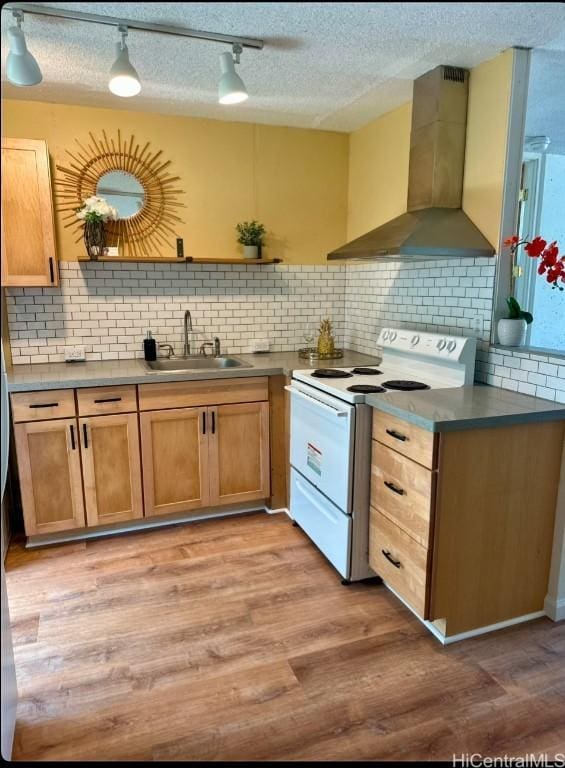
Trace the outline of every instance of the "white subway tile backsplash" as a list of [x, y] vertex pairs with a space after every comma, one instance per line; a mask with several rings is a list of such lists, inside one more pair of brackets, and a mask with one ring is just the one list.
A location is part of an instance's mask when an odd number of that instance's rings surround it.
[[303, 333], [307, 325], [324, 317], [332, 318], [337, 344], [368, 354], [378, 353], [376, 343], [381, 327], [389, 325], [479, 337], [476, 377], [481, 382], [561, 402], [565, 401], [565, 367], [561, 358], [497, 348], [489, 346], [495, 267], [491, 259], [475, 259], [464, 263], [459, 260], [409, 263], [372, 263], [339, 265], [222, 265], [60, 262], [60, 288], [7, 289], [7, 309], [14, 364], [64, 361], [64, 347], [78, 342], [84, 345], [88, 359], [125, 359], [142, 356], [142, 338], [150, 327], [159, 342], [182, 346], [182, 321], [184, 310], [190, 308], [198, 343], [219, 335], [224, 351], [236, 354], [246, 352], [254, 338], [269, 338], [272, 351], [292, 350], [304, 345]]

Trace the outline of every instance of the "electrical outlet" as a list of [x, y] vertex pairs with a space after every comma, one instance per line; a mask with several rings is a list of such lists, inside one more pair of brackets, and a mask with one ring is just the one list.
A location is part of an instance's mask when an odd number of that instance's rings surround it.
[[66, 346], [64, 349], [65, 362], [80, 362], [85, 361], [85, 347], [81, 345], [79, 346]]
[[266, 353], [270, 351], [270, 340], [266, 339], [257, 339], [251, 341], [249, 348], [249, 353]]

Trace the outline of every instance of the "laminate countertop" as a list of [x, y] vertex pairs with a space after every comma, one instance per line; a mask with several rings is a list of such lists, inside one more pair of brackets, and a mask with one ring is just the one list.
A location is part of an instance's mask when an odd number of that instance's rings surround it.
[[137, 384], [256, 376], [279, 375], [291, 375], [293, 370], [308, 369], [315, 367], [334, 368], [376, 364], [380, 363], [380, 358], [346, 350], [342, 359], [320, 362], [316, 364], [300, 358], [296, 351], [253, 354], [233, 354], [247, 367], [222, 369], [190, 370], [179, 372], [159, 372], [149, 369], [144, 360], [138, 359], [103, 361], [90, 361], [79, 363], [61, 363], [18, 365], [7, 368], [8, 392], [18, 392], [126, 384]]
[[391, 392], [366, 396], [366, 402], [374, 408], [414, 424], [430, 432], [443, 432], [565, 419], [565, 403], [558, 403], [496, 387], [484, 385], [475, 385], [454, 388], [422, 390], [411, 392]]

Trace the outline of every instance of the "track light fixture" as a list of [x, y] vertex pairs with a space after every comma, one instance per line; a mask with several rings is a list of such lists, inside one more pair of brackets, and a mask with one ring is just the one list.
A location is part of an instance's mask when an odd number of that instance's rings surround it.
[[16, 22], [16, 26], [9, 27], [8, 34], [10, 49], [7, 59], [6, 67], [7, 79], [13, 84], [17, 86], [34, 86], [42, 82], [42, 73], [33, 55], [28, 51], [23, 30], [21, 28], [24, 17], [22, 10], [13, 10], [12, 14]]
[[220, 59], [220, 64], [222, 72], [219, 83], [218, 92], [218, 99], [220, 104], [228, 105], [240, 103], [244, 101], [248, 98], [248, 93], [244, 83], [235, 70], [235, 64], [240, 64], [240, 55], [243, 47], [239, 44], [234, 44], [232, 48], [233, 54], [228, 52], [221, 54]]
[[117, 57], [110, 70], [109, 88], [112, 93], [121, 97], [131, 97], [137, 95], [141, 89], [141, 84], [136, 70], [130, 62], [128, 48], [125, 41], [128, 33], [127, 26], [121, 25], [117, 27], [121, 37], [121, 41], [116, 44], [116, 51]]
[[221, 71], [217, 98], [221, 104], [236, 104], [244, 101], [249, 97], [243, 81], [236, 72], [235, 65], [240, 63], [240, 55], [244, 47], [259, 50], [263, 49], [264, 43], [261, 39], [227, 34], [111, 16], [29, 3], [21, 4], [9, 2], [2, 6], [2, 11], [11, 11], [18, 24], [8, 29], [10, 48], [7, 60], [7, 79], [16, 86], [27, 86], [39, 84], [43, 77], [34, 56], [27, 50], [24, 34], [21, 28], [24, 13], [50, 18], [66, 19], [118, 28], [122, 40], [116, 45], [116, 59], [110, 71], [109, 90], [120, 97], [133, 97], [141, 91], [139, 76], [129, 59], [129, 53], [125, 40], [130, 29], [176, 37], [197, 39], [232, 46], [232, 53], [226, 52], [220, 55]]

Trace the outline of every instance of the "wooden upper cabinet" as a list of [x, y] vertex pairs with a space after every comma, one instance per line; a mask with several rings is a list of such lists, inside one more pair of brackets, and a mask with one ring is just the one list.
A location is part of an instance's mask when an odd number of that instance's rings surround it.
[[214, 505], [229, 504], [264, 499], [270, 495], [269, 402], [264, 402], [246, 403], [215, 406], [208, 409], [208, 420], [210, 436], [210, 503]]
[[4, 138], [2, 142], [2, 163], [1, 186], [2, 208], [1, 241], [1, 277], [3, 286], [58, 286], [58, 278], [49, 159], [46, 142], [41, 140], [14, 139]]
[[140, 413], [144, 492], [146, 516], [175, 513], [199, 508], [209, 505], [207, 408], [180, 408]]
[[137, 413], [88, 417], [79, 419], [84, 489], [87, 521], [89, 526], [97, 526], [131, 520], [143, 517], [142, 490], [138, 421]]
[[14, 430], [26, 535], [48, 534], [85, 526], [81, 476], [81, 467], [77, 423], [74, 418], [15, 424]]

